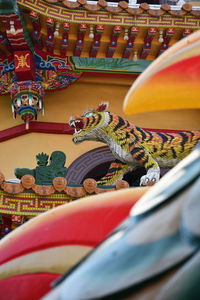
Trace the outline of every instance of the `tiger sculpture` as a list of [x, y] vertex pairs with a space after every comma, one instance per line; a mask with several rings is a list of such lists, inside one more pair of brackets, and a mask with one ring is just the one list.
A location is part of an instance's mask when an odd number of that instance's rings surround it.
[[146, 175], [142, 176], [140, 180], [140, 185], [146, 185], [151, 181], [157, 182], [160, 177], [160, 168], [171, 168], [192, 151], [195, 146], [200, 140], [200, 131], [191, 131], [171, 133], [157, 132], [146, 130], [132, 124], [128, 121], [115, 114], [108, 111], [108, 103], [102, 103], [95, 109], [89, 110], [84, 113], [84, 115], [76, 116], [71, 116], [69, 123], [70, 127], [74, 129], [73, 142], [77, 144], [86, 140], [97, 141], [107, 144], [116, 160], [112, 162], [106, 175], [98, 181], [98, 184], [103, 185], [111, 185], [116, 183], [116, 181], [122, 179], [126, 173], [135, 169], [136, 167], [141, 166], [146, 169]]

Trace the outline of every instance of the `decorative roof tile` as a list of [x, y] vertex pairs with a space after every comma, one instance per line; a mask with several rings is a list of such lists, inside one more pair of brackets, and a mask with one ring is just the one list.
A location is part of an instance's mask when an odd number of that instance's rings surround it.
[[128, 7], [126, 10], [129, 14], [134, 15], [139, 15], [143, 13], [145, 11], [141, 8], [132, 8]]
[[105, 187], [97, 186], [97, 182], [94, 179], [90, 178], [85, 179], [82, 186], [76, 187], [78, 186], [67, 185], [66, 179], [59, 177], [54, 178], [53, 185], [39, 185], [35, 184], [35, 180], [33, 176], [27, 174], [23, 176], [20, 183], [10, 183], [5, 181], [4, 175], [0, 171], [0, 188], [9, 194], [16, 195], [23, 192], [25, 189], [32, 190], [36, 194], [42, 196], [48, 196], [53, 194], [56, 192], [64, 192], [69, 196], [75, 198], [79, 198], [89, 194], [98, 194], [104, 192], [118, 190], [124, 188], [128, 188], [129, 186], [128, 182], [121, 180], [118, 181], [115, 186]]
[[66, 0], [64, 0], [63, 3], [67, 8], [75, 9], [76, 8], [80, 7], [81, 5], [78, 1], [74, 2]]
[[192, 5], [188, 4], [190, 3], [185, 3], [182, 7], [182, 9], [186, 11], [186, 12], [190, 12], [192, 9]]

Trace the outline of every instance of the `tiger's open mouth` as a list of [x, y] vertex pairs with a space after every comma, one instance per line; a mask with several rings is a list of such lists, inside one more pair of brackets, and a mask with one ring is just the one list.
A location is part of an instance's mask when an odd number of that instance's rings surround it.
[[71, 120], [70, 119], [69, 124], [72, 129], [74, 129], [74, 135], [80, 133], [82, 130], [84, 126], [84, 124], [82, 120], [78, 120], [78, 119], [76, 120]]

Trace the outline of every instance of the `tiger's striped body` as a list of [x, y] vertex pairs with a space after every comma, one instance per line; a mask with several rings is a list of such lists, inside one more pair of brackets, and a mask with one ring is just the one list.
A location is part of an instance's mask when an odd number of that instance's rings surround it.
[[[75, 133], [73, 139], [75, 143], [81, 142], [85, 140], [91, 140], [103, 142], [108, 145], [113, 154], [116, 159], [116, 162], [112, 163], [108, 172], [98, 183], [101, 184], [113, 184], [118, 180], [122, 178], [124, 174], [138, 166], [143, 166], [147, 170], [147, 174], [141, 178], [141, 184], [144, 185], [149, 181], [153, 180], [158, 181], [160, 174], [160, 167], [172, 167], [179, 161], [189, 154], [200, 140], [200, 131], [192, 131], [172, 133], [151, 132], [136, 126], [116, 115], [106, 110], [99, 109], [87, 112], [86, 112], [84, 116], [76, 116], [71, 118], [70, 121], [71, 126], [75, 128]], [[82, 128], [77, 127], [76, 126], [78, 122], [82, 123]]]

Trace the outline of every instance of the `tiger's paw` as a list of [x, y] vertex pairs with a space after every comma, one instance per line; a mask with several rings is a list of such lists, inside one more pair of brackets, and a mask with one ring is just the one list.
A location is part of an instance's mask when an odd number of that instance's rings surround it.
[[147, 174], [141, 177], [140, 182], [140, 186], [141, 186], [154, 185], [150, 183], [155, 183], [159, 181], [160, 175], [160, 170], [154, 170], [156, 169], [152, 170], [151, 169], [149, 170], [148, 170]]

